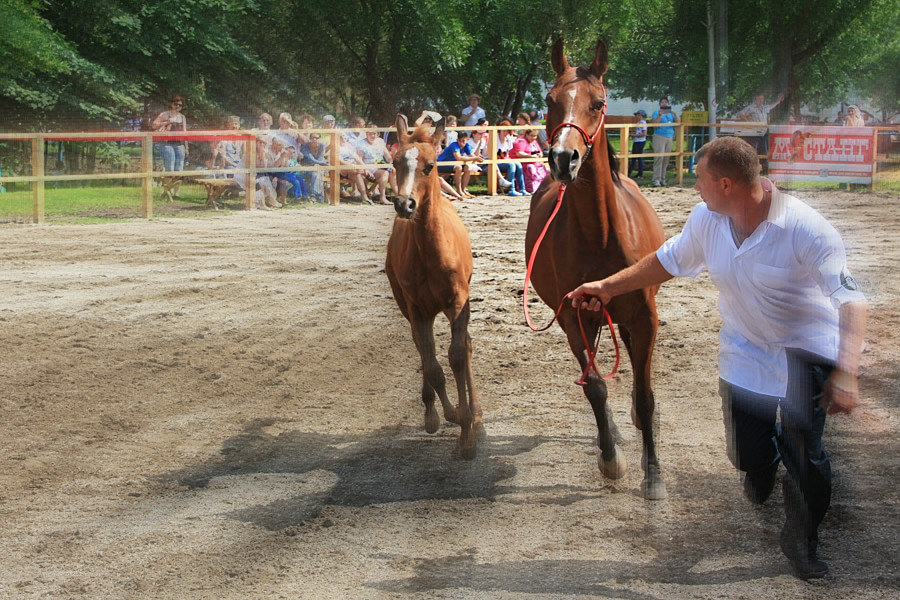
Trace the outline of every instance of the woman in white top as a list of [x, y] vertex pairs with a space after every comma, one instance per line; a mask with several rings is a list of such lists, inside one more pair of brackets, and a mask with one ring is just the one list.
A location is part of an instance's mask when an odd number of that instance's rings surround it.
[[[521, 162], [509, 162], [507, 163], [498, 163], [497, 167], [502, 177], [500, 183], [501, 187], [505, 187], [509, 188], [509, 196], [518, 196], [525, 195], [524, 171]], [[501, 129], [497, 131], [498, 139], [498, 144], [497, 148], [498, 158], [510, 158], [515, 138], [511, 129]], [[512, 122], [507, 119], [502, 119], [498, 125], [504, 127], [512, 127]]]

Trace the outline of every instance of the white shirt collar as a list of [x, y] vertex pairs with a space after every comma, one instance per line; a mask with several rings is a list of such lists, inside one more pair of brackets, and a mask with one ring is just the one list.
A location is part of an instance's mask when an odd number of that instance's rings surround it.
[[786, 200], [784, 196], [771, 180], [760, 176], [760, 182], [764, 191], [770, 192], [771, 196], [770, 205], [766, 220], [784, 230], [785, 226]]

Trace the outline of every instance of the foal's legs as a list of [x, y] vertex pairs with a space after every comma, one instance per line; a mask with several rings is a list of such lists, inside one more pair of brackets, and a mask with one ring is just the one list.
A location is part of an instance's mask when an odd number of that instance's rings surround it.
[[425, 408], [425, 428], [428, 433], [434, 433], [438, 429], [440, 421], [434, 406], [435, 391], [440, 399], [446, 420], [454, 423], [458, 422], [456, 409], [449, 402], [446, 391], [444, 373], [436, 357], [433, 330], [434, 316], [426, 317], [410, 314], [410, 321], [414, 339], [421, 358], [423, 375], [422, 398]]
[[483, 430], [481, 408], [475, 392], [471, 364], [472, 344], [467, 329], [470, 316], [470, 308], [468, 300], [457, 316], [447, 314], [451, 321], [451, 342], [449, 352], [449, 360], [457, 385], [458, 402], [457, 413], [461, 427], [459, 443], [461, 458], [468, 460], [474, 459], [476, 453], [476, 443], [475, 436], [479, 429]]
[[655, 400], [651, 384], [651, 362], [657, 327], [656, 315], [649, 315], [643, 319], [636, 320], [628, 329], [620, 327], [619, 331], [629, 353], [634, 375], [632, 417], [634, 424], [642, 433], [642, 465], [645, 475], [642, 485], [642, 493], [646, 499], [664, 499], [667, 495], [666, 487], [660, 473], [660, 468], [655, 446], [656, 440]]
[[[616, 443], [620, 436], [612, 418], [612, 413], [607, 401], [607, 384], [592, 369], [586, 378], [587, 384], [582, 388], [591, 405], [598, 428], [598, 437], [597, 441], [600, 452], [598, 459], [598, 466], [605, 477], [616, 480], [626, 473], [626, 461], [623, 453]], [[559, 315], [559, 321], [566, 334], [571, 349], [578, 360], [582, 373], [588, 363], [588, 355], [574, 311], [566, 311]], [[599, 318], [593, 318], [583, 312], [582, 317], [587, 338], [592, 341], [596, 336], [600, 323]]]

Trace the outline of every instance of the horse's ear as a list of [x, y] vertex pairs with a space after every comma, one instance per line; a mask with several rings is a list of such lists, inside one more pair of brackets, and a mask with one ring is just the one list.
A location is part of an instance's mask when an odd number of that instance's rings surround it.
[[441, 118], [437, 123], [433, 134], [432, 135], [432, 140], [434, 145], [438, 146], [443, 138], [446, 123], [445, 119]]
[[603, 40], [598, 40], [595, 56], [590, 68], [591, 73], [599, 79], [607, 72], [609, 64], [607, 47]]
[[551, 52], [551, 62], [554, 70], [557, 75], [561, 75], [569, 69], [569, 64], [564, 52], [564, 43], [562, 37], [559, 37], [553, 44]]
[[408, 129], [407, 117], [405, 115], [398, 113], [395, 121], [395, 125], [398, 135], [398, 139], [403, 139], [407, 135]]

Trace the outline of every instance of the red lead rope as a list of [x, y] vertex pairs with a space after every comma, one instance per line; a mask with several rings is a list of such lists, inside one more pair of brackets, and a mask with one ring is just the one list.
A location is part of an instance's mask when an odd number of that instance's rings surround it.
[[[530, 281], [535, 259], [539, 248], [553, 220], [557, 214], [562, 203], [566, 186], [560, 183], [556, 206], [536, 241], [528, 261], [523, 292], [523, 310], [526, 322], [532, 331], [540, 332], [549, 329], [557, 318], [565, 304], [569, 299], [572, 292], [567, 293], [563, 298], [553, 317], [549, 323], [541, 328], [535, 327], [531, 320], [528, 305], [528, 296]], [[601, 376], [595, 364], [595, 359], [599, 346], [599, 339], [602, 329], [598, 331], [597, 342], [592, 346], [589, 341], [581, 317], [581, 306], [577, 310], [577, 317], [582, 338], [588, 353], [588, 363], [579, 379], [575, 383], [582, 386], [587, 385], [587, 376], [591, 369], [604, 380], [609, 380], [616, 374], [620, 360], [619, 347], [612, 320], [605, 306], [602, 308], [608, 324], [615, 350], [615, 362], [612, 370], [608, 376]]]

